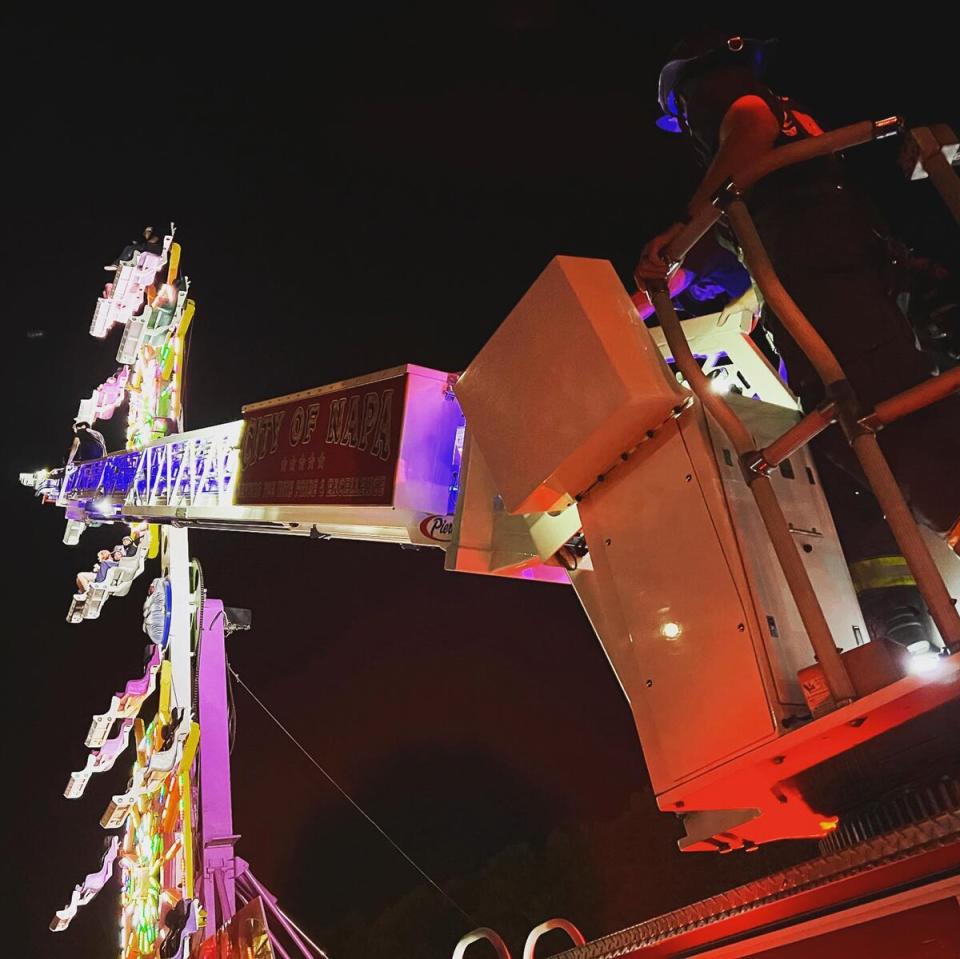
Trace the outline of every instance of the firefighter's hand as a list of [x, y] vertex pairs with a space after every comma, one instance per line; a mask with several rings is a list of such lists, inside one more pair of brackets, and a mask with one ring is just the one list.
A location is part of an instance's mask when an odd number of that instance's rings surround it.
[[643, 249], [641, 258], [634, 271], [634, 277], [639, 289], [646, 290], [646, 280], [666, 279], [669, 264], [665, 262], [661, 255], [670, 242], [680, 234], [686, 225], [677, 221], [665, 231], [647, 242]]

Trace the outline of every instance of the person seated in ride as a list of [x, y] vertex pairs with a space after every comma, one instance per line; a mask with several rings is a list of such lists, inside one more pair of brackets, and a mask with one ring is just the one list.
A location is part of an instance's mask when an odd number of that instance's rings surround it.
[[107, 577], [109, 570], [117, 566], [118, 562], [113, 559], [110, 550], [102, 549], [97, 554], [98, 560], [92, 571], [83, 571], [77, 574], [76, 581], [78, 590], [74, 598], [78, 600], [84, 600], [92, 585], [96, 583], [102, 583]]
[[124, 247], [119, 256], [110, 264], [105, 266], [104, 270], [108, 272], [116, 272], [121, 262], [129, 261], [135, 253], [144, 252], [150, 252], [158, 255], [162, 254], [163, 236], [155, 232], [153, 226], [146, 226], [143, 231], [141, 237], [132, 241]]
[[118, 563], [127, 555], [123, 545], [118, 544], [114, 548], [111, 555], [114, 562]]
[[66, 465], [70, 466], [73, 462], [81, 462], [99, 459], [106, 456], [106, 447], [103, 435], [98, 431], [92, 429], [90, 422], [79, 420], [73, 424], [74, 438], [68, 456]]
[[123, 536], [120, 547], [123, 551], [125, 557], [135, 557], [138, 551], [138, 545], [133, 540], [131, 536]]
[[176, 305], [179, 293], [179, 284], [176, 279], [172, 283], [162, 282], [156, 290], [150, 303], [150, 306], [157, 310], [166, 310], [170, 313]]

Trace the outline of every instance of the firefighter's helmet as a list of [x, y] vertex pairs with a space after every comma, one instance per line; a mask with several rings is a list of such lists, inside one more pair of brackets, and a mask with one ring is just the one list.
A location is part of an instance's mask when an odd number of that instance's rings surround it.
[[679, 86], [686, 80], [726, 65], [738, 64], [750, 67], [758, 78], [764, 74], [772, 47], [777, 40], [728, 36], [718, 33], [707, 33], [683, 40], [675, 46], [671, 53], [670, 58], [661, 71], [658, 86], [658, 100], [664, 114], [657, 122], [658, 127], [668, 132], [679, 133], [683, 131], [685, 117], [682, 103], [677, 94]]

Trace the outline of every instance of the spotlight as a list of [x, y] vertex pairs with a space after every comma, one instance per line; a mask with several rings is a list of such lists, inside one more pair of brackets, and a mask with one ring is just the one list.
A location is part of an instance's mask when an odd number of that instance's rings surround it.
[[932, 650], [909, 656], [907, 663], [907, 671], [913, 675], [920, 676], [931, 676], [941, 671], [942, 667], [941, 655], [937, 652]]

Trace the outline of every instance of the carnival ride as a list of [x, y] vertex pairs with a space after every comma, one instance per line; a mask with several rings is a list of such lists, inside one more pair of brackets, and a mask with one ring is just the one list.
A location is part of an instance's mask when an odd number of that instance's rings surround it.
[[[544, 932], [561, 927], [576, 942], [570, 956], [746, 954], [812, 936], [811, 909], [831, 915], [832, 929], [871, 924], [851, 905], [869, 899], [876, 919], [935, 904], [960, 892], [960, 766], [953, 737], [960, 727], [960, 617], [950, 597], [960, 595], [960, 561], [943, 540], [914, 526], [876, 445], [875, 430], [960, 388], [957, 369], [853, 419], [839, 399], [806, 416], [749, 337], [757, 302], [751, 292], [712, 316], [678, 321], [665, 288], [652, 290], [660, 328], [646, 328], [608, 262], [556, 257], [461, 376], [408, 365], [243, 407], [242, 421], [180, 433], [184, 337], [193, 313], [171, 231], [158, 258], [143, 252], [124, 264], [94, 317], [94, 336], [125, 324], [118, 371], [81, 404], [80, 416], [108, 418], [129, 395], [128, 449], [60, 471], [21, 475], [21, 481], [67, 513], [66, 543], [76, 544], [84, 527], [108, 523], [150, 524], [141, 549], [158, 551], [161, 567], [143, 610], [149, 644], [144, 669], [90, 725], [87, 764], [70, 777], [66, 797], [79, 799], [91, 774], [111, 768], [133, 734], [136, 756], [128, 786], [102, 816], [121, 867], [122, 956], [213, 956], [225, 935], [239, 948], [236, 902], [253, 911], [257, 956], [286, 955], [260, 910], [267, 907], [301, 955], [318, 952], [233, 853], [225, 695], [224, 608], [205, 594], [199, 569], [187, 554], [189, 527], [388, 542], [443, 548], [446, 569], [573, 585], [630, 704], [659, 806], [683, 819], [682, 850], [725, 852], [789, 838], [821, 838], [825, 855], [802, 867], [586, 946], [571, 924], [555, 919], [531, 932], [526, 957]], [[847, 431], [936, 623], [927, 640], [903, 649], [868, 635], [807, 442], [836, 421]], [[885, 121], [860, 124], [775, 151], [773, 160], [736, 178], [743, 189], [774, 168], [895, 133], [905, 135], [908, 173], [927, 172], [959, 220], [956, 137], [944, 127], [911, 131]], [[738, 233], [754, 280], [830, 383], [839, 366], [773, 277], [738, 191], [729, 184], [670, 247], [675, 260], [724, 213]], [[62, 930], [109, 870], [109, 849], [100, 872], [85, 880], [51, 926]], [[103, 597], [121, 594], [145, 567], [139, 555], [135, 566], [100, 588]], [[509, 955], [495, 932], [479, 928], [461, 941], [455, 955], [480, 940]], [[145, 724], [139, 710], [157, 692], [156, 716]], [[198, 811], [191, 786], [194, 769], [201, 769]], [[716, 945], [735, 934], [740, 952]], [[154, 285], [166, 259], [166, 283]]]
[[138, 539], [135, 555], [122, 557], [116, 565], [108, 570], [104, 579], [99, 582], [94, 581], [84, 593], [74, 595], [67, 614], [67, 623], [78, 623], [86, 619], [97, 619], [105, 603], [110, 596], [126, 596], [134, 580], [142, 574], [150, 546], [151, 539], [149, 531], [145, 531]]

